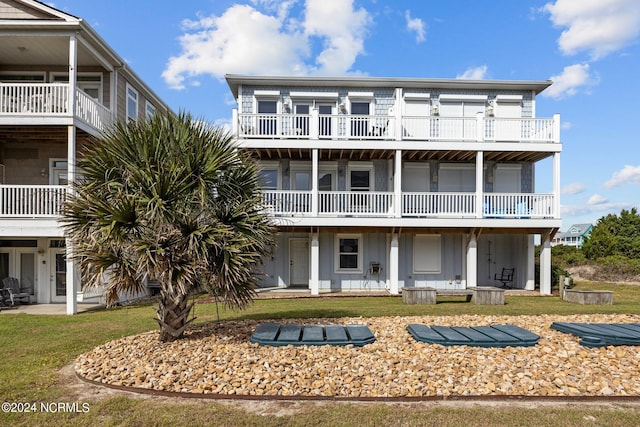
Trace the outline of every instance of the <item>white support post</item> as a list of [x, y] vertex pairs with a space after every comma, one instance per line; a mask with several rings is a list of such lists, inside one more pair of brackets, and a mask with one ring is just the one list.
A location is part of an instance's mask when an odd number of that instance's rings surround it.
[[467, 288], [477, 286], [477, 238], [475, 232], [472, 231], [469, 237], [467, 246], [466, 267], [466, 284]]
[[394, 159], [395, 163], [394, 168], [394, 211], [395, 217], [398, 218], [402, 217], [402, 186], [401, 182], [402, 168], [402, 150], [396, 150]]
[[[77, 313], [77, 298], [78, 284], [76, 278], [76, 265], [71, 259], [72, 246], [71, 242], [68, 238], [66, 241], [66, 298], [67, 314], [72, 315]], [[68, 129], [68, 180], [70, 184], [74, 182], [75, 178], [76, 160], [76, 128], [72, 124]], [[69, 195], [73, 194], [73, 188], [69, 187]]]
[[69, 42], [69, 53], [68, 76], [69, 92], [67, 110], [72, 117], [75, 117], [76, 107], [76, 97], [77, 75], [77, 37], [75, 33], [70, 35]]
[[560, 114], [554, 114], [553, 117], [553, 138], [552, 138], [554, 143], [560, 143], [560, 128], [561, 130], [560, 121]]
[[[66, 311], [69, 316], [77, 313], [77, 295], [78, 287], [76, 271], [76, 263], [71, 260], [71, 254], [73, 251], [71, 241], [67, 238], [66, 243]], [[77, 64], [77, 37], [75, 33], [70, 35], [69, 40], [69, 87], [68, 108], [69, 114], [73, 117], [75, 116], [76, 106]], [[67, 177], [69, 184], [75, 183], [76, 169], [76, 129], [74, 125], [67, 126], [68, 133], [67, 138]], [[69, 190], [69, 194], [73, 194], [72, 186]]]
[[395, 133], [395, 140], [399, 141], [403, 139], [402, 130], [403, 128], [402, 123], [402, 106], [403, 108], [402, 101], [403, 100], [402, 93], [402, 88], [395, 88], [395, 102], [394, 107], [395, 125], [394, 129]]
[[309, 288], [310, 286], [311, 295], [319, 295], [319, 240], [318, 231], [312, 231], [311, 235], [310, 260], [310, 281]]
[[482, 218], [483, 214], [484, 184], [484, 170], [483, 155], [483, 151], [478, 151], [476, 154], [476, 188], [475, 190], [476, 194], [475, 209], [477, 218]]
[[560, 181], [560, 153], [554, 153], [553, 158], [553, 173], [552, 171], [553, 179], [553, 195], [554, 193], [553, 202], [553, 218], [560, 218]]
[[317, 217], [319, 210], [319, 193], [318, 189], [319, 161], [319, 153], [317, 147], [312, 150], [312, 166], [311, 189], [311, 213], [313, 217]]
[[318, 139], [319, 137], [319, 122], [320, 124], [319, 116], [319, 112], [318, 108], [312, 108], [311, 110], [311, 114], [309, 126], [309, 138], [312, 139]]
[[235, 107], [232, 110], [232, 135], [236, 137], [237, 138], [240, 136], [239, 131], [240, 128], [238, 122], [238, 111]]
[[551, 295], [551, 240], [550, 233], [546, 232], [541, 237], [540, 265], [540, 295]]
[[484, 131], [484, 117], [483, 113], [479, 112], [476, 115], [476, 139], [479, 143], [485, 140]]
[[398, 233], [394, 232], [391, 237], [389, 263], [389, 275], [390, 287], [389, 292], [395, 295], [399, 294], [399, 250]]
[[529, 235], [525, 237], [528, 239], [526, 267], [526, 277], [525, 290], [529, 290], [531, 291], [535, 290], [535, 242], [534, 235]]

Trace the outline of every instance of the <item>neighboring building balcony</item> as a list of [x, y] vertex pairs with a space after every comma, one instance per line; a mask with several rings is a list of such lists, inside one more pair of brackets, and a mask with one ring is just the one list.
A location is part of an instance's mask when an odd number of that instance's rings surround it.
[[555, 198], [553, 194], [509, 193], [483, 193], [480, 204], [475, 193], [440, 193], [436, 192], [422, 193], [402, 192], [398, 205], [396, 194], [392, 192], [324, 191], [319, 191], [316, 204], [311, 191], [275, 190], [265, 190], [263, 194], [264, 204], [268, 212], [277, 217], [375, 217], [396, 218], [400, 217], [433, 218], [477, 218], [558, 219], [559, 215], [555, 207]]
[[66, 197], [69, 187], [65, 185], [0, 185], [0, 218], [7, 219], [50, 219], [59, 217], [61, 209]]
[[409, 140], [491, 142], [496, 141], [545, 143], [560, 143], [560, 116], [555, 114], [552, 118], [502, 118], [484, 115], [480, 113], [474, 117], [415, 116], [381, 115], [351, 115], [347, 114], [329, 115], [320, 115], [316, 109], [310, 114], [239, 114], [234, 108], [234, 133], [241, 139], [300, 139]]
[[114, 117], [113, 113], [106, 107], [89, 96], [83, 91], [76, 87], [73, 93], [75, 101], [75, 114], [71, 116], [71, 106], [69, 102], [71, 91], [70, 85], [63, 83], [0, 83], [0, 123], [11, 124], [71, 124], [75, 119], [96, 131], [102, 131], [112, 124]]

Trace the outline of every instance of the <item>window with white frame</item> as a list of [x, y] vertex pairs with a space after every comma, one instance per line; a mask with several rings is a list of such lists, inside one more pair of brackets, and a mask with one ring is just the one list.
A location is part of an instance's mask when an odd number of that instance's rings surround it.
[[152, 119], [156, 112], [156, 110], [155, 106], [148, 101], [146, 101], [146, 107], [145, 112], [147, 120]]
[[354, 164], [349, 166], [348, 179], [348, 187], [350, 191], [371, 191], [374, 180], [373, 165], [370, 163], [366, 163], [362, 164]]
[[337, 234], [335, 241], [335, 269], [336, 273], [362, 273], [362, 234]]
[[[96, 101], [102, 104], [102, 93], [103, 89], [102, 80], [102, 73], [79, 73], [76, 77], [76, 83], [77, 87], [90, 97]], [[52, 81], [60, 83], [68, 83], [69, 79], [68, 73], [56, 73], [52, 75]]]
[[259, 175], [263, 190], [277, 190], [280, 188], [279, 181], [279, 167], [277, 162], [261, 162], [260, 165], [260, 170]]
[[441, 271], [441, 235], [423, 235], [419, 234], [414, 236], [413, 247], [413, 274], [439, 274]]
[[138, 92], [134, 88], [127, 84], [126, 89], [127, 98], [126, 107], [126, 115], [127, 119], [132, 120], [137, 120], [138, 116]]

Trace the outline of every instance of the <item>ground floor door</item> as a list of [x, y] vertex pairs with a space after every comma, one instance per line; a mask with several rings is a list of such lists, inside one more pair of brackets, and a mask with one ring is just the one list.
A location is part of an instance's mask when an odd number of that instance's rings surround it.
[[289, 286], [308, 286], [309, 282], [309, 243], [307, 238], [293, 238], [289, 240], [289, 249], [290, 271], [289, 276], [290, 280]]
[[51, 272], [51, 302], [66, 302], [67, 276], [66, 273], [66, 249], [51, 249], [51, 256], [50, 264]]

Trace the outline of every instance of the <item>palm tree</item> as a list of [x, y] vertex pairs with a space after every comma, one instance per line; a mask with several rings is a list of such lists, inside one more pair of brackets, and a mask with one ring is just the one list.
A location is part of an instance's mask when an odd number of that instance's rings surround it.
[[71, 245], [71, 258], [79, 262], [86, 286], [105, 286], [107, 305], [117, 302], [120, 294], [134, 294], [143, 291], [147, 279], [157, 280], [161, 286], [157, 318], [160, 328], [160, 341], [171, 341], [181, 338], [190, 321], [189, 295], [200, 285], [210, 288], [229, 308], [243, 308], [252, 301], [262, 256], [273, 244], [273, 224], [262, 208], [258, 170], [256, 163], [240, 154], [233, 144], [229, 134], [220, 129], [195, 120], [187, 113], [157, 115], [150, 120], [116, 124], [98, 143], [85, 149], [78, 164], [81, 175], [63, 209], [64, 226]]

